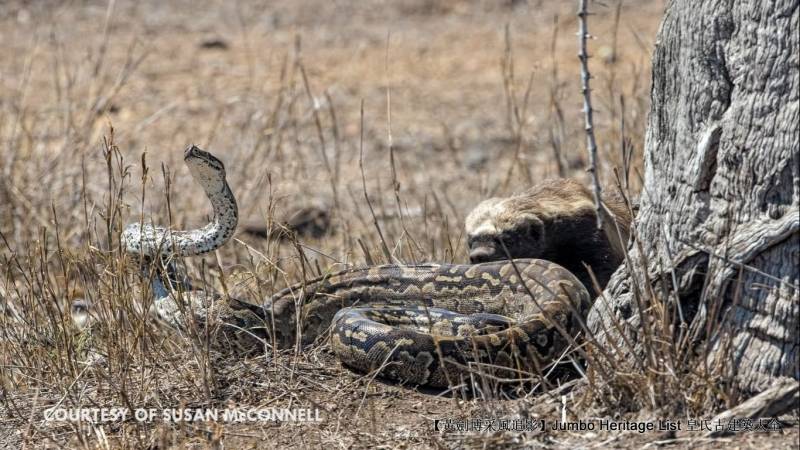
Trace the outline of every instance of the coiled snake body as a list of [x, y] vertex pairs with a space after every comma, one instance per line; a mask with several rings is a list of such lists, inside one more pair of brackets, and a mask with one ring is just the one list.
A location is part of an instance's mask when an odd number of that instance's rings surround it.
[[[437, 387], [452, 385], [463, 376], [491, 366], [495, 375], [505, 379], [540, 370], [569, 344], [590, 304], [590, 297], [584, 286], [572, 273], [552, 262], [533, 259], [518, 259], [469, 265], [435, 264], [413, 265], [388, 265], [346, 270], [286, 288], [260, 306], [233, 299], [224, 299], [211, 306], [217, 320], [249, 335], [259, 335], [280, 347], [311, 343], [329, 331], [331, 347], [339, 359], [348, 366], [363, 372], [379, 369], [382, 376], [409, 383]], [[130, 254], [146, 256], [145, 263], [157, 257], [196, 255], [219, 248], [232, 234], [238, 220], [235, 200], [226, 182], [224, 165], [212, 155], [193, 146], [185, 152], [185, 162], [212, 202], [215, 219], [206, 227], [193, 231], [173, 231], [147, 225], [133, 224], [123, 232], [123, 245]], [[169, 280], [158, 279], [154, 291], [158, 297]]]

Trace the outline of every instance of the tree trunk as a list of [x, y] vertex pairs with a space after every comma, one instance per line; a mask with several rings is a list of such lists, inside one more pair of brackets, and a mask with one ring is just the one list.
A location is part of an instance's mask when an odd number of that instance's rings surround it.
[[[634, 228], [638, 241], [630, 250], [630, 261], [614, 274], [602, 298], [597, 301], [587, 320], [600, 345], [623, 343], [621, 332], [636, 346], [629, 358], [643, 358], [648, 323], [640, 320], [639, 311], [653, 304], [641, 305], [647, 291], [674, 308], [678, 325], [682, 316], [688, 328], [683, 329], [688, 342], [708, 342], [708, 347], [697, 348], [744, 392], [758, 392], [782, 376], [800, 380], [798, 321], [800, 313], [800, 217], [800, 133], [798, 129], [800, 105], [798, 59], [798, 0], [674, 0], [669, 6], [660, 28], [653, 58], [652, 102], [645, 145], [645, 173], [640, 209]], [[615, 318], [625, 326], [615, 328]]]

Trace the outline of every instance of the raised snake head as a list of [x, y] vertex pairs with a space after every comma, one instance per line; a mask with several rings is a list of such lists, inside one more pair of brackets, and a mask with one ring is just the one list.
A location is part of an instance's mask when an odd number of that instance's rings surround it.
[[184, 151], [184, 161], [193, 177], [198, 184], [203, 187], [206, 192], [220, 192], [225, 189], [226, 183], [226, 171], [224, 165], [220, 160], [210, 153], [201, 149], [195, 145], [191, 145]]

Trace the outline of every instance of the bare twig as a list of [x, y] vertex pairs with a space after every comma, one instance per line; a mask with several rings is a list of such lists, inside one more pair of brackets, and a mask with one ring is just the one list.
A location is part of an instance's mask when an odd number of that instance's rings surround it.
[[602, 229], [603, 221], [601, 211], [601, 190], [598, 178], [596, 159], [597, 149], [593, 123], [593, 112], [591, 100], [590, 80], [591, 76], [588, 66], [587, 40], [590, 36], [588, 32], [587, 19], [588, 14], [587, 9], [587, 0], [579, 0], [579, 9], [577, 15], [579, 19], [579, 53], [578, 57], [581, 63], [581, 91], [583, 95], [584, 103], [583, 109], [585, 120], [585, 130], [587, 138], [587, 148], [589, 155], [589, 162], [590, 166], [587, 170], [592, 176], [594, 198], [596, 211], [597, 225], [597, 229]]
[[363, 151], [364, 129], [364, 102], [362, 98], [360, 109], [360, 133], [359, 156], [359, 166], [361, 174], [363, 191], [365, 199], [371, 214], [372, 220], [381, 241], [383, 251], [387, 261], [392, 261], [392, 257], [385, 240], [367, 192], [366, 181], [363, 164]]
[[553, 20], [553, 31], [550, 46], [551, 72], [549, 94], [550, 101], [551, 119], [557, 127], [558, 134], [554, 129], [554, 125], [549, 127], [549, 133], [550, 141], [559, 177], [562, 178], [566, 176], [566, 170], [563, 158], [561, 153], [562, 149], [562, 145], [565, 139], [564, 115], [559, 100], [558, 59], [556, 56], [556, 50], [558, 35], [558, 30], [559, 19], [558, 15], [554, 15]]

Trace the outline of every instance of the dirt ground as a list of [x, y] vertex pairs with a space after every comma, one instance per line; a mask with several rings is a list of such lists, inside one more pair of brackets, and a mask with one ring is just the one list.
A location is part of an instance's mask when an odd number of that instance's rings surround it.
[[[325, 344], [295, 352], [244, 357], [202, 348], [186, 336], [161, 332], [132, 314], [123, 320], [111, 312], [128, 311], [141, 289], [135, 272], [118, 254], [119, 227], [144, 215], [155, 222], [190, 228], [205, 221], [208, 207], [181, 163], [182, 149], [194, 143], [222, 158], [246, 225], [268, 228], [306, 207], [327, 215], [318, 235], [300, 235], [298, 244], [239, 233], [236, 240], [213, 255], [187, 262], [190, 274], [216, 290], [256, 301], [312, 272], [368, 262], [467, 261], [463, 217], [480, 199], [511, 194], [549, 177], [574, 176], [588, 182], [574, 2], [449, 0], [253, 2], [120, 0], [108, 2], [84, 1], [3, 2], [0, 6], [0, 227], [2, 238], [0, 297], [2, 301], [0, 441], [10, 448], [591, 448], [797, 448], [797, 424], [778, 432], [750, 431], [712, 440], [686, 429], [688, 419], [711, 419], [713, 415], [671, 418], [666, 410], [616, 411], [601, 408], [584, 378], [553, 395], [527, 389], [510, 399], [494, 388], [471, 397], [460, 391], [430, 392], [391, 384], [341, 368]], [[595, 116], [602, 180], [609, 186], [624, 165], [623, 140], [630, 142], [630, 189], [635, 194], [641, 185], [643, 140], [649, 103], [649, 58], [665, 1], [593, 2], [590, 23]], [[53, 406], [68, 408], [242, 408], [308, 408], [321, 417], [320, 422], [126, 421], [46, 421], [43, 412]], [[554, 423], [563, 416], [568, 420], [643, 422], [669, 418], [684, 423], [680, 432], [513, 430], [514, 424]], [[109, 335], [96, 338], [98, 353], [86, 352], [85, 336], [69, 326], [68, 305], [79, 296], [109, 312]], [[510, 419], [511, 430], [445, 431], [447, 420]], [[26, 311], [27, 320], [12, 320], [14, 310]], [[91, 363], [92, 354], [101, 354], [102, 363]], [[143, 178], [143, 153], [149, 170]], [[392, 257], [383, 254], [382, 238]]]

